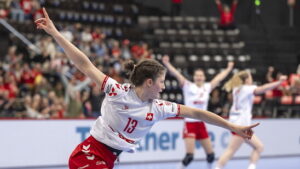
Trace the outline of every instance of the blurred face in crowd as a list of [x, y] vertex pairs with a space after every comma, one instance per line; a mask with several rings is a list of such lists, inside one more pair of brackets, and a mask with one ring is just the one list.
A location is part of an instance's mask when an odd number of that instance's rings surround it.
[[228, 13], [229, 11], [230, 13], [230, 7], [228, 5], [224, 5], [223, 8], [224, 12]]
[[201, 70], [196, 70], [194, 73], [193, 79], [197, 86], [200, 86], [205, 82], [206, 78], [204, 72]]

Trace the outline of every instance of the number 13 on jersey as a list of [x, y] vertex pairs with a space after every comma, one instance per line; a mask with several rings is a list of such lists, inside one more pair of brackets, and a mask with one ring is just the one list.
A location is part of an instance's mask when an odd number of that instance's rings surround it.
[[130, 118], [128, 118], [128, 121], [126, 126], [123, 131], [124, 131], [128, 133], [132, 133], [135, 129], [138, 123], [138, 121]]

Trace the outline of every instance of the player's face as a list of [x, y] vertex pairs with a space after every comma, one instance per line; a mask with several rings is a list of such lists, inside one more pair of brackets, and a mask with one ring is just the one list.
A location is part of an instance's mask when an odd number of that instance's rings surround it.
[[206, 78], [204, 72], [202, 70], [198, 70], [194, 72], [194, 74], [193, 79], [196, 84], [201, 84], [205, 82]]
[[164, 73], [160, 75], [159, 75], [156, 80], [156, 82], [155, 80], [152, 86], [151, 84], [150, 91], [150, 99], [158, 99], [160, 95], [160, 94], [165, 88], [165, 83], [164, 85], [165, 79], [165, 73]]

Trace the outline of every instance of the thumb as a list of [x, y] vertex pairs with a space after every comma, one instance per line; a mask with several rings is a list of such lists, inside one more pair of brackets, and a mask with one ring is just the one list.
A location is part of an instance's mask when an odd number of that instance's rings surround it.
[[259, 123], [255, 123], [257, 124], [253, 124], [247, 127], [249, 128], [250, 129], [251, 129], [261, 124]]

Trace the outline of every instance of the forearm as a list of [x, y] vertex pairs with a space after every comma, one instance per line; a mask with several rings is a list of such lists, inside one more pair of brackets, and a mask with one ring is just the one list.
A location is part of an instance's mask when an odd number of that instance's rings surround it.
[[231, 69], [227, 68], [227, 69], [221, 72], [215, 76], [215, 77], [211, 82], [212, 88], [214, 88], [219, 85], [220, 82], [226, 78], [224, 77], [228, 77], [227, 76], [231, 71]]
[[87, 66], [91, 64], [92, 64], [86, 55], [82, 52], [70, 42], [66, 39], [57, 31], [56, 33], [52, 35], [53, 37], [59, 45], [60, 46], [64, 49], [64, 51], [69, 59], [71, 60], [80, 71], [85, 72], [85, 68], [89, 67]]
[[268, 83], [256, 88], [255, 90], [255, 94], [261, 94], [269, 90], [271, 90], [279, 86], [282, 82], [281, 81], [278, 81], [274, 82]]
[[[224, 119], [221, 117], [211, 112], [204, 110], [193, 108], [191, 108], [187, 106], [181, 105], [182, 112], [183, 111], [184, 111], [182, 116], [195, 119], [201, 120], [207, 123], [221, 127], [227, 129], [232, 130], [232, 127], [229, 122]], [[185, 113], [186, 111], [186, 115]]]

